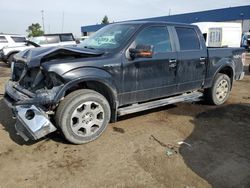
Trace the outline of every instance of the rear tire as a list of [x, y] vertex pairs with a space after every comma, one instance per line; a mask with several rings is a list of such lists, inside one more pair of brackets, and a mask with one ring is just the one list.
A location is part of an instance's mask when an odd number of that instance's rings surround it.
[[66, 139], [70, 142], [74, 144], [81, 144], [85, 143], [90, 142], [96, 139], [103, 133], [107, 126], [110, 120], [111, 113], [109, 104], [106, 98], [100, 94], [92, 90], [82, 89], [83, 90], [78, 90], [71, 93], [67, 96], [65, 98], [60, 104], [56, 112], [55, 119], [56, 123], [61, 129]]
[[217, 105], [221, 105], [225, 103], [228, 98], [230, 94], [231, 88], [231, 82], [230, 78], [226, 75], [221, 73], [218, 73], [215, 77], [213, 84], [211, 88], [206, 89], [204, 94], [205, 94], [206, 101], [210, 104]]

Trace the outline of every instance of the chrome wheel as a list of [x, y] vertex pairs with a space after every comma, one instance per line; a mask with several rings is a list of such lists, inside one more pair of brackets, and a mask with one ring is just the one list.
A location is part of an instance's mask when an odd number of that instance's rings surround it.
[[82, 137], [92, 136], [94, 134], [102, 127], [104, 120], [104, 110], [102, 106], [98, 103], [93, 101], [87, 101], [89, 102], [85, 102], [77, 107], [73, 112], [71, 116], [71, 128], [74, 133], [79, 136]]
[[227, 81], [228, 80], [222, 79], [224, 80], [221, 80], [216, 88], [216, 96], [217, 100], [222, 101], [224, 101], [226, 98], [230, 90], [229, 85]]

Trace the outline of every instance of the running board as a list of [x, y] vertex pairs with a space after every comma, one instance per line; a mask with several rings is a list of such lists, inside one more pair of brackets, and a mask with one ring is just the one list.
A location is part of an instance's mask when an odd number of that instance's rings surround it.
[[203, 95], [203, 93], [199, 92], [190, 92], [192, 93], [187, 93], [180, 95], [163, 99], [149, 102], [138, 104], [134, 104], [130, 106], [125, 107], [118, 109], [118, 116], [121, 116], [134, 113], [151, 109], [168, 105], [180, 102], [192, 102], [199, 101], [202, 99]]

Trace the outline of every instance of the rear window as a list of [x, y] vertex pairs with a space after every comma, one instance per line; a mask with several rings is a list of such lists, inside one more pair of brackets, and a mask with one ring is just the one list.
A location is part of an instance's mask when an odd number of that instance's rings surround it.
[[180, 49], [181, 51], [190, 50], [200, 50], [200, 44], [199, 39], [195, 30], [191, 28], [177, 27], [176, 26], [176, 31], [178, 36], [180, 45]]
[[61, 36], [60, 34], [61, 39], [61, 43], [62, 42], [74, 41], [73, 35], [69, 34], [62, 34]]
[[7, 43], [8, 42], [6, 38], [4, 36], [0, 36], [0, 43]]
[[24, 37], [11, 37], [14, 42], [19, 43], [24, 43], [26, 40], [26, 38]]

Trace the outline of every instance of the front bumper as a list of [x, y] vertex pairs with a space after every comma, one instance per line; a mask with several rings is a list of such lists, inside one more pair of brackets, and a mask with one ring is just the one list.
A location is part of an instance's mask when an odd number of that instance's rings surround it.
[[26, 141], [30, 140], [37, 140], [47, 135], [52, 132], [56, 131], [56, 127], [51, 123], [48, 117], [43, 110], [33, 105], [28, 107], [24, 106], [16, 106], [15, 110], [17, 114], [17, 121], [15, 127], [18, 134], [19, 135]]
[[15, 127], [17, 132], [25, 141], [30, 140], [36, 140], [41, 138], [52, 132], [56, 131], [56, 127], [50, 121], [48, 116], [39, 106], [49, 101], [48, 100], [40, 97], [24, 89], [14, 82], [10, 81], [6, 84], [5, 91], [4, 102], [11, 108], [13, 113], [17, 120]]

